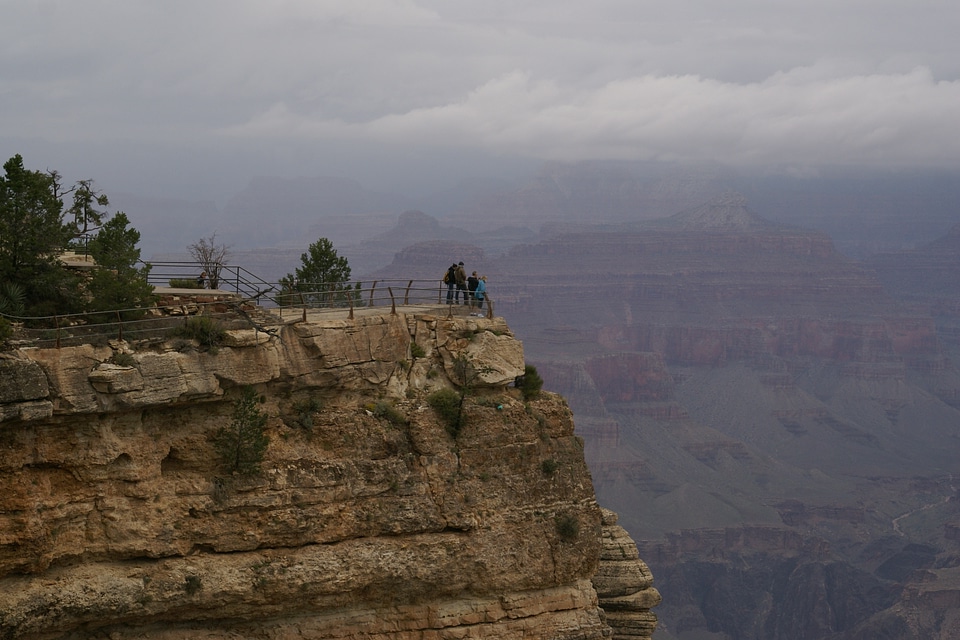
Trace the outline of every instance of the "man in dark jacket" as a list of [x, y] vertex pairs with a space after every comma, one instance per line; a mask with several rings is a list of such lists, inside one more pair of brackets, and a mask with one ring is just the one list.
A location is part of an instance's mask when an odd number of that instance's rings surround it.
[[458, 266], [456, 263], [453, 263], [446, 272], [443, 279], [443, 283], [447, 285], [447, 289], [446, 304], [453, 304], [454, 290], [456, 286], [457, 278], [456, 274]]
[[464, 267], [464, 263], [460, 261], [456, 268], [456, 287], [455, 300], [457, 304], [459, 304], [460, 294], [463, 293], [463, 300], [462, 304], [467, 305], [469, 302], [467, 291], [467, 279]]
[[476, 271], [473, 271], [471, 275], [467, 279], [467, 285], [469, 296], [470, 306], [472, 307], [476, 306], [475, 299], [475, 292], [477, 288], [479, 280], [478, 276]]

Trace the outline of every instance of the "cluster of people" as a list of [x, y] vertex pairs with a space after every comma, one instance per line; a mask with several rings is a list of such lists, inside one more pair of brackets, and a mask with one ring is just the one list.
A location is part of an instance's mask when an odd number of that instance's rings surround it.
[[[486, 295], [486, 276], [478, 276], [476, 270], [468, 277], [464, 268], [464, 264], [461, 260], [459, 263], [454, 263], [448, 268], [443, 277], [443, 283], [447, 285], [446, 304], [466, 304], [471, 307], [482, 308]], [[461, 303], [461, 293], [463, 299]]]

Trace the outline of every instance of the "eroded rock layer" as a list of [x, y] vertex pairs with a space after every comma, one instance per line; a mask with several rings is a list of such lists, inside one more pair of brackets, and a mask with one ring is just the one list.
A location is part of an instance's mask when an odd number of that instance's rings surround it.
[[[0, 621], [2, 638], [408, 638], [600, 638], [609, 636], [592, 582], [604, 546], [600, 512], [568, 407], [552, 393], [526, 403], [508, 384], [524, 370], [523, 349], [502, 320], [424, 314], [370, 315], [351, 320], [321, 314], [280, 327], [276, 338], [254, 330], [233, 332], [215, 353], [181, 341], [19, 350], [0, 359]], [[258, 474], [230, 474], [213, 444], [217, 430], [235, 423], [236, 399], [248, 386], [258, 391], [270, 441]], [[464, 383], [463, 361], [471, 363], [462, 425], [458, 432], [429, 405], [429, 394]]]
[[646, 563], [640, 558], [636, 545], [625, 530], [617, 524], [617, 514], [611, 510], [602, 509], [603, 540], [600, 565], [592, 580], [608, 623], [614, 630], [613, 640], [637, 640], [651, 638], [657, 624], [656, 616], [651, 610], [661, 602], [661, 595], [653, 586], [653, 577]]

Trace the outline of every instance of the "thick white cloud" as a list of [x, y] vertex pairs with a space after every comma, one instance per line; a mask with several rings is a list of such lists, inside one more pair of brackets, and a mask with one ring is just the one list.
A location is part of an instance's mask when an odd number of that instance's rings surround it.
[[760, 83], [737, 84], [690, 76], [645, 76], [614, 81], [591, 91], [577, 91], [553, 81], [535, 81], [526, 73], [516, 71], [492, 80], [453, 103], [417, 109], [357, 123], [298, 114], [280, 102], [246, 124], [226, 130], [227, 134], [271, 138], [275, 137], [360, 139], [391, 143], [479, 147], [502, 154], [516, 154], [560, 160], [582, 160], [594, 158], [688, 160], [718, 160], [742, 164], [879, 164], [935, 166], [960, 164], [960, 149], [955, 132], [960, 130], [960, 82], [936, 82], [928, 69], [918, 68], [908, 73], [837, 77], [825, 76], [812, 68], [776, 74]]
[[[0, 139], [110, 144], [118, 157], [151, 145], [207, 150], [207, 160], [224, 147], [264, 156], [293, 142], [315, 144], [318, 164], [326, 147], [343, 143], [404, 145], [416, 150], [436, 148], [550, 159], [621, 158], [710, 158], [746, 164], [806, 165], [826, 162], [936, 166], [960, 166], [957, 114], [960, 42], [953, 32], [960, 19], [960, 5], [944, 0], [677, 0], [668, 3], [645, 0], [487, 0], [277, 0], [0, 0]], [[190, 155], [177, 159], [189, 172]]]

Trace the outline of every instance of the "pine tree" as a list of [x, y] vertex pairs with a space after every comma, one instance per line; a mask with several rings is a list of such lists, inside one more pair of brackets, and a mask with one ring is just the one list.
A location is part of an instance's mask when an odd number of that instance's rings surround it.
[[74, 275], [60, 267], [57, 258], [71, 237], [70, 230], [63, 222], [63, 205], [58, 196], [59, 187], [54, 174], [25, 169], [22, 157], [18, 154], [3, 164], [4, 175], [0, 175], [0, 283], [15, 283], [23, 288], [25, 313], [29, 315], [50, 315], [73, 312], [79, 304], [79, 283]]
[[354, 296], [355, 304], [359, 291], [359, 282], [352, 289], [348, 282], [352, 274], [347, 258], [339, 255], [329, 239], [322, 237], [308, 247], [308, 252], [301, 254], [301, 267], [297, 267], [294, 274], [288, 274], [280, 280], [281, 287], [280, 304], [298, 304], [301, 300], [309, 304], [328, 306], [347, 306], [349, 296]]
[[[148, 306], [152, 300], [153, 288], [148, 282], [150, 265], [138, 266], [141, 250], [136, 246], [140, 239], [140, 232], [133, 228], [128, 228], [129, 220], [123, 212], [119, 212], [102, 226], [88, 247], [99, 268], [94, 272], [88, 286], [92, 298], [88, 306], [93, 311], [116, 310], [129, 310]], [[125, 319], [133, 319], [143, 314], [132, 311], [125, 311]]]
[[270, 440], [265, 431], [267, 416], [259, 410], [259, 396], [252, 387], [245, 387], [235, 403], [232, 424], [220, 428], [215, 437], [214, 445], [228, 472], [243, 475], [250, 475], [258, 472]]

